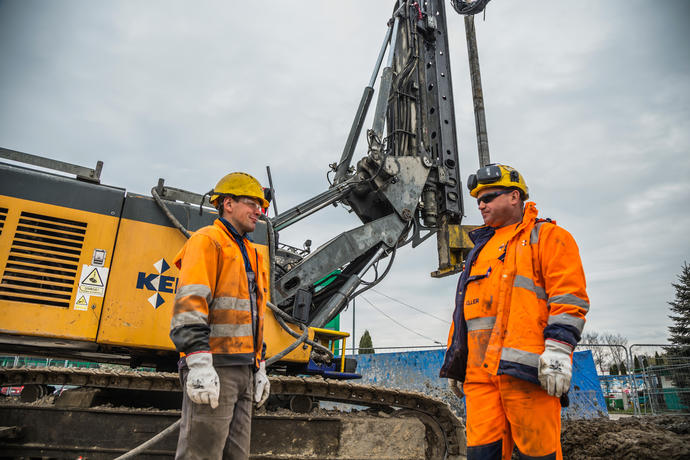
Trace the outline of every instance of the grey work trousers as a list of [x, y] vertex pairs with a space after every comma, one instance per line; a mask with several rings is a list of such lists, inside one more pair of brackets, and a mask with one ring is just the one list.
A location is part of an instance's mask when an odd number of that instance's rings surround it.
[[[191, 401], [184, 390], [183, 392], [182, 417], [175, 460], [245, 460], [249, 459], [253, 389], [253, 369], [249, 366], [215, 367], [220, 382], [219, 405], [215, 410], [206, 404], [197, 404]], [[185, 365], [180, 370], [180, 379], [183, 390], [186, 388], [188, 369]]]

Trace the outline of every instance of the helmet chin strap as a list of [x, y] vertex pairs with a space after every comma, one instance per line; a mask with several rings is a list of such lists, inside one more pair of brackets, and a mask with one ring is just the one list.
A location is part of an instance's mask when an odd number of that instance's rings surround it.
[[205, 193], [202, 197], [199, 208], [199, 215], [202, 215], [203, 211], [203, 209], [202, 211], [204, 201], [207, 196], [209, 196], [209, 197], [214, 193], [214, 189], [211, 189], [211, 190]]

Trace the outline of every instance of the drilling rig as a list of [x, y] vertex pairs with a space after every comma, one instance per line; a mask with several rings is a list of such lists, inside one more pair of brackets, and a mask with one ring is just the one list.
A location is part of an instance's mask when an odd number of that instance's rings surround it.
[[[428, 448], [427, 457], [459, 455], [464, 448], [462, 426], [445, 404], [423, 395], [370, 387], [365, 390], [348, 381], [358, 378], [355, 361], [345, 357], [347, 333], [324, 328], [358, 295], [380, 282], [388, 274], [397, 250], [409, 244], [414, 248], [435, 235], [439, 265], [430, 275], [441, 278], [461, 271], [463, 256], [472, 246], [462, 225], [463, 208], [445, 7], [442, 0], [416, 2], [396, 0], [370, 79], [365, 88], [339, 160], [329, 165], [329, 183], [326, 190], [274, 217], [262, 219], [251, 236], [270, 265], [270, 311], [266, 312], [264, 338], [274, 397], [283, 398], [292, 409], [308, 410], [319, 400], [403, 408], [417, 413], [442, 448]], [[0, 156], [13, 162], [0, 164], [0, 354], [21, 354], [154, 368], [158, 373], [102, 369], [3, 369], [0, 374], [1, 385], [70, 385], [123, 390], [180, 391], [174, 371], [178, 357], [168, 335], [178, 273], [171, 261], [190, 233], [213, 222], [218, 215], [204, 195], [169, 186], [161, 178], [146, 196], [100, 183], [101, 161], [92, 169], [0, 147]], [[279, 241], [279, 232], [326, 207], [337, 203], [357, 214], [362, 225], [344, 230], [313, 251], [292, 247]], [[365, 130], [366, 151], [356, 163], [352, 162], [374, 97], [373, 124]], [[0, 446], [18, 453], [22, 449], [0, 438]], [[363, 281], [373, 266], [376, 275], [373, 281]], [[373, 89], [379, 78], [378, 95]], [[379, 272], [379, 262], [387, 266]]]

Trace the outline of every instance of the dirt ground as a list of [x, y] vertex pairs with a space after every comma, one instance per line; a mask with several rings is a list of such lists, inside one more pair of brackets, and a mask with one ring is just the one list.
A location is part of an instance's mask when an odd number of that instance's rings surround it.
[[[604, 459], [627, 460], [640, 459], [661, 460], [690, 459], [690, 415], [666, 416], [622, 417], [617, 420], [602, 419], [568, 421], [564, 421], [561, 438], [564, 460], [593, 460]], [[368, 417], [391, 418], [390, 414], [370, 409], [363, 411], [341, 412], [338, 416], [345, 419], [360, 417], [364, 419]], [[268, 415], [288, 415], [293, 413], [286, 409], [276, 409], [268, 412], [263, 408], [260, 413]], [[356, 444], [367, 445], [361, 433], [355, 435], [347, 444], [351, 447]], [[332, 411], [317, 408], [309, 414], [311, 417], [332, 415]], [[50, 395], [31, 405], [50, 404], [54, 397]], [[513, 451], [513, 459], [517, 459], [517, 451]], [[415, 427], [410, 427], [408, 431], [415, 432]], [[418, 439], [410, 444], [419, 444]], [[406, 445], [403, 440], [399, 445]], [[16, 398], [1, 398], [7, 400]]]
[[690, 458], [690, 416], [647, 416], [643, 417], [626, 417], [615, 420], [602, 419], [570, 421], [563, 422], [562, 445], [564, 459], [572, 460], [609, 459], [625, 460], [632, 459], [658, 459], [669, 460]]

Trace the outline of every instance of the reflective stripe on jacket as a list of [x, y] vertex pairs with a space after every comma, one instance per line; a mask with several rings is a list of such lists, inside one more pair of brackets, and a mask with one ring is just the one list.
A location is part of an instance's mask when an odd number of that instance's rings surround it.
[[544, 339], [549, 338], [568, 343], [574, 347], [580, 339], [589, 305], [584, 274], [576, 243], [568, 232], [550, 221], [537, 219], [537, 210], [533, 202], [527, 202], [522, 222], [517, 226], [507, 244], [498, 291], [491, 294], [497, 303], [496, 317], [482, 317], [465, 322], [464, 311], [464, 296], [473, 262], [486, 243], [495, 234], [492, 227], [481, 227], [471, 232], [470, 236], [475, 245], [469, 254], [456, 291], [456, 303], [446, 354], [439, 376], [464, 381], [468, 356], [467, 330], [492, 329], [482, 366], [490, 375], [507, 374], [538, 384], [539, 355], [544, 351]]
[[[173, 309], [170, 336], [178, 351], [187, 354], [199, 351], [212, 351], [215, 366], [249, 364], [258, 367], [263, 348], [263, 322], [267, 289], [268, 274], [261, 256], [250, 241], [243, 239], [253, 271], [256, 275], [256, 306], [252, 305], [247, 274], [239, 246], [228, 230], [220, 221], [216, 220], [213, 225], [205, 227], [194, 233], [176, 256], [174, 262], [180, 270], [178, 288]], [[252, 309], [257, 310], [252, 316]]]

